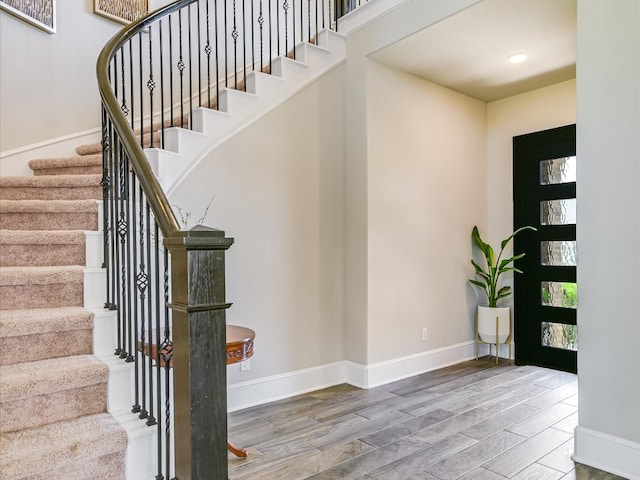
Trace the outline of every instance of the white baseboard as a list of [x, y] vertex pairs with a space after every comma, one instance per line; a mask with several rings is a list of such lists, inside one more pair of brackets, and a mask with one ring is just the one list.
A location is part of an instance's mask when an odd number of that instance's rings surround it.
[[[361, 388], [372, 388], [419, 374], [441, 368], [475, 358], [475, 346], [473, 342], [462, 343], [385, 361], [363, 366], [348, 361], [348, 382]], [[481, 345], [481, 355], [485, 354], [486, 347]]]
[[630, 480], [640, 480], [640, 443], [634, 442], [586, 428], [578, 426], [575, 430], [574, 443], [574, 461], [580, 463], [612, 473]]
[[337, 362], [329, 364], [300, 370], [229, 385], [227, 391], [227, 397], [228, 411], [234, 411], [286, 398], [316, 390], [340, 384], [345, 383], [344, 362]]
[[422, 373], [471, 359], [475, 357], [473, 341], [454, 345], [370, 365], [363, 365], [349, 361], [342, 361], [229, 385], [227, 390], [228, 408], [230, 412], [278, 400], [344, 383], [348, 383], [360, 388], [371, 388]]

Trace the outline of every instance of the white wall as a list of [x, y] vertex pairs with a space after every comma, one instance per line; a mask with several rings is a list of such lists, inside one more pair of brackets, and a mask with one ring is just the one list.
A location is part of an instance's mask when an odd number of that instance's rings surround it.
[[95, 77], [95, 66], [98, 53], [107, 40], [120, 29], [121, 25], [93, 14], [93, 0], [80, 1], [57, 1], [57, 34], [49, 34], [2, 11], [0, 13], [0, 102], [0, 151], [6, 151], [45, 140], [98, 127], [100, 123], [99, 97]]
[[[235, 304], [227, 311], [228, 323], [246, 326], [256, 331], [255, 353], [249, 371], [240, 372], [238, 366], [229, 368], [229, 384], [235, 384], [328, 364], [343, 360], [343, 236], [344, 220], [343, 147], [343, 67], [338, 67], [253, 124], [215, 149], [175, 190], [170, 201], [198, 218], [211, 197], [215, 195], [206, 224], [223, 230], [236, 241], [227, 254], [227, 299]], [[265, 398], [235, 399], [246, 406], [252, 402], [264, 402]], [[288, 393], [305, 387], [292, 385]]]
[[578, 284], [580, 289], [578, 370], [580, 410], [576, 439], [576, 460], [631, 478], [640, 479], [640, 192], [640, 180], [640, 4], [637, 0], [599, 1], [578, 2], [577, 115], [577, 195]]
[[[367, 55], [393, 43], [473, 4], [479, 0], [437, 0], [426, 2], [422, 0], [410, 0], [400, 4], [386, 15], [351, 33], [348, 40], [347, 53], [348, 57], [345, 70], [345, 125], [348, 131], [345, 141], [345, 216], [346, 220], [345, 233], [345, 341], [349, 347], [346, 353], [348, 360], [364, 365], [368, 363], [367, 341], [368, 335], [368, 244], [368, 200], [367, 87]], [[388, 96], [392, 97], [394, 87], [390, 86]]]
[[[467, 278], [472, 277], [470, 233], [474, 224], [486, 225], [486, 146], [485, 103], [402, 72], [369, 61], [367, 77], [368, 183], [368, 360], [370, 364], [471, 341], [473, 337], [473, 315], [475, 299]], [[421, 328], [428, 328], [428, 341], [421, 341]]]

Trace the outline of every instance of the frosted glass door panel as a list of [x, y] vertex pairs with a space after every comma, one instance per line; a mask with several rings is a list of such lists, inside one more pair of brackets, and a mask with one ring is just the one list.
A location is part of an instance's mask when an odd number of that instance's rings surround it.
[[553, 200], [544, 201], [540, 202], [540, 225], [565, 225], [576, 224], [576, 198], [571, 199]]
[[541, 241], [541, 264], [545, 266], [577, 266], [577, 252], [576, 241]]
[[578, 347], [577, 326], [565, 324], [548, 322], [542, 322], [542, 345], [547, 347], [558, 348], [568, 350], [577, 351]]
[[577, 284], [570, 282], [563, 282], [543, 281], [541, 283], [542, 305], [547, 306], [567, 308], [576, 309], [578, 304], [577, 297]]
[[540, 161], [540, 184], [543, 185], [567, 183], [576, 182], [576, 157], [574, 156]]

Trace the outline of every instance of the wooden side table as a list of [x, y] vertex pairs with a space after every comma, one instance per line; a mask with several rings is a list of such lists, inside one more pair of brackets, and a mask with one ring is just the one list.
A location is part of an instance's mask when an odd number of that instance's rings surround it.
[[[253, 355], [253, 351], [255, 332], [249, 328], [232, 325], [227, 325], [226, 330], [226, 341], [227, 365], [236, 364], [248, 359]], [[247, 458], [247, 453], [245, 449], [241, 449], [233, 445], [231, 442], [227, 441], [227, 449], [239, 458]]]
[[[250, 358], [253, 354], [253, 349], [255, 336], [255, 332], [249, 328], [233, 325], [226, 325], [226, 364], [229, 365], [239, 363]], [[227, 441], [227, 449], [235, 455], [241, 458], [247, 457], [247, 453], [245, 449], [240, 449]], [[143, 345], [138, 341], [138, 349], [148, 355], [149, 353], [149, 347], [147, 343]], [[151, 343], [151, 354], [152, 358], [157, 358], [157, 345]], [[155, 338], [154, 331], [149, 338]], [[171, 359], [168, 366], [172, 367], [172, 361]], [[164, 366], [164, 361], [161, 359], [161, 366]], [[172, 349], [171, 345], [167, 349]]]

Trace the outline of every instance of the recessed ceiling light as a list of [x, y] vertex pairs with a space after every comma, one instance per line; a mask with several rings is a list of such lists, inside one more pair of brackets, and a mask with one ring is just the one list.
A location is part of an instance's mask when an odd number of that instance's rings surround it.
[[524, 62], [528, 59], [528, 55], [524, 53], [518, 53], [512, 55], [508, 57], [508, 61], [515, 64]]

